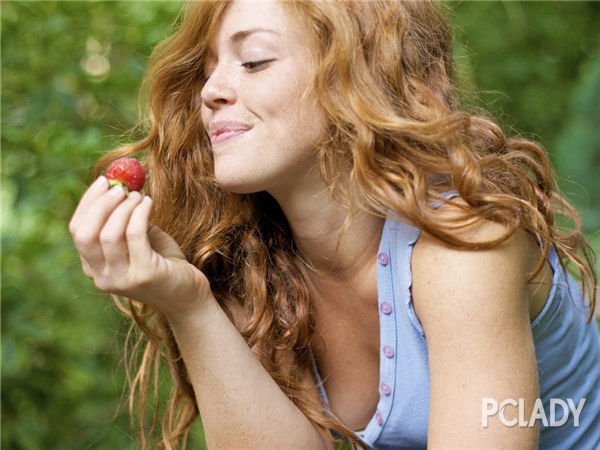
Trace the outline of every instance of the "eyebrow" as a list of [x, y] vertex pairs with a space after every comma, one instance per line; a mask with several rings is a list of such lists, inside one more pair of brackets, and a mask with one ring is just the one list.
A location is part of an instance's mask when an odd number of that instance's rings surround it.
[[230, 36], [230, 41], [235, 43], [240, 41], [244, 39], [250, 35], [254, 33], [261, 32], [267, 32], [275, 34], [279, 36], [281, 36], [281, 34], [274, 30], [265, 28], [252, 28], [254, 29], [242, 30], [237, 32]]

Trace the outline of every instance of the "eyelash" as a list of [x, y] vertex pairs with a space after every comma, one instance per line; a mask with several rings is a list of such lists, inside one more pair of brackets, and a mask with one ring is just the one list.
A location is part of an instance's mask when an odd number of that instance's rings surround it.
[[[246, 62], [241, 64], [241, 66], [246, 67], [251, 71], [255, 71], [262, 68], [268, 63], [272, 61], [273, 61], [273, 59], [267, 59], [269, 60], [253, 61]], [[203, 85], [207, 82], [209, 77], [203, 77], [202, 80], [202, 85]]]
[[268, 62], [273, 61], [271, 60], [263, 60], [261, 61], [256, 61], [246, 62], [241, 65], [245, 67], [247, 67], [250, 71], [254, 70], [259, 69], [265, 66]]

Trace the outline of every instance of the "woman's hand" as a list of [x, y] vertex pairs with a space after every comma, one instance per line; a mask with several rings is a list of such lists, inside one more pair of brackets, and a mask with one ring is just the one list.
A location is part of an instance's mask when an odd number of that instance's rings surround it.
[[148, 222], [152, 206], [151, 199], [133, 191], [127, 197], [122, 187], [118, 186], [109, 189], [108, 182], [102, 175], [86, 190], [68, 226], [81, 259], [84, 273], [93, 280], [98, 289], [137, 300], [149, 305], [169, 318], [184, 317], [201, 310], [212, 295], [209, 282], [203, 273], [187, 261], [177, 243], [167, 234]]

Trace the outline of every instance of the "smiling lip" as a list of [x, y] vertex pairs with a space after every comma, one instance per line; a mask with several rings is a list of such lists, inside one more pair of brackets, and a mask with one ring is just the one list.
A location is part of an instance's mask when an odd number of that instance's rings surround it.
[[242, 134], [243, 134], [250, 130], [248, 129], [244, 130], [239, 130], [225, 131], [216, 135], [211, 136], [211, 143], [213, 146], [217, 144], [219, 144], [232, 139]]

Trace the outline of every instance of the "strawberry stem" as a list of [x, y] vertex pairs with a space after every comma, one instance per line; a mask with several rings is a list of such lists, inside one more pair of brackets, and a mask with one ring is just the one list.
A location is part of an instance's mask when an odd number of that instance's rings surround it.
[[123, 183], [117, 180], [113, 179], [109, 179], [109, 189], [117, 185], [118, 185], [122, 186], [125, 191], [126, 194], [130, 193], [129, 192], [126, 185]]

